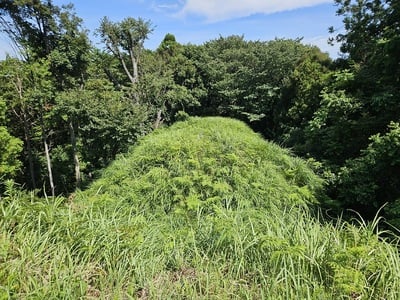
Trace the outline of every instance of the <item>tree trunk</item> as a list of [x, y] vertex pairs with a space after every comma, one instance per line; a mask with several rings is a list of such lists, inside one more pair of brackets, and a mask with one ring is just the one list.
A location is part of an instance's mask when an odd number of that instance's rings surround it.
[[157, 112], [157, 116], [153, 126], [155, 130], [156, 129], [159, 128], [160, 124], [161, 126], [162, 120], [162, 111], [160, 108]]
[[137, 78], [134, 77], [130, 72], [126, 64], [122, 55], [121, 53], [119, 56], [119, 59], [123, 67], [123, 68], [129, 79], [133, 85], [137, 82]]
[[132, 83], [136, 83], [137, 82], [139, 78], [138, 71], [138, 59], [139, 58], [135, 57], [133, 50], [131, 48], [130, 53], [131, 61], [133, 72], [133, 76], [134, 82]]
[[72, 120], [70, 120], [69, 125], [70, 134], [72, 150], [73, 152], [74, 165], [75, 175], [75, 184], [76, 188], [79, 188], [80, 186], [81, 180], [80, 167], [80, 163], [77, 151], [76, 141], [76, 137], [74, 128]]
[[54, 199], [55, 196], [55, 188], [53, 178], [52, 170], [51, 161], [48, 143], [47, 144], [47, 139], [48, 135], [46, 134], [45, 129], [43, 117], [43, 113], [42, 115], [41, 113], [40, 118], [42, 133], [42, 139], [44, 146], [46, 160], [48, 172], [49, 182], [51, 190], [51, 194]]
[[51, 161], [50, 156], [49, 149], [46, 136], [43, 136], [44, 147], [45, 149], [45, 153], [47, 164], [49, 179], [49, 180], [51, 191], [52, 196], [54, 199], [55, 195], [55, 190], [53, 178], [52, 172]]

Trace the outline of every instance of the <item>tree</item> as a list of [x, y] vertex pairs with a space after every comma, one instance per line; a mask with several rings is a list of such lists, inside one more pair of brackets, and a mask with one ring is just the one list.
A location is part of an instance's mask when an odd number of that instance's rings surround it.
[[290, 82], [290, 76], [299, 61], [310, 48], [302, 44], [297, 40], [283, 40], [279, 39], [267, 42], [254, 41], [247, 41], [241, 36], [231, 36], [226, 38], [221, 37], [198, 47], [198, 53], [194, 54], [194, 60], [208, 94], [201, 97], [201, 107], [200, 114], [207, 115], [211, 114], [234, 117], [250, 123], [253, 129], [263, 133], [267, 138], [276, 138], [281, 110], [281, 100], [283, 91]]
[[[27, 187], [35, 189], [44, 185], [44, 176], [48, 177], [49, 189], [53, 197], [60, 187], [65, 185], [68, 180], [61, 183], [54, 173], [54, 165], [51, 153], [55, 155], [54, 160], [65, 151], [59, 150], [68, 146], [68, 135], [60, 135], [63, 131], [62, 124], [57, 123], [55, 95], [59, 92], [82, 88], [87, 77], [87, 69], [89, 62], [89, 52], [91, 47], [86, 31], [81, 26], [82, 20], [75, 15], [72, 5], [58, 7], [51, 1], [27, 0], [11, 1], [5, 0], [0, 3], [0, 29], [7, 33], [13, 42], [19, 49], [24, 61], [8, 61], [9, 68], [7, 76], [12, 79], [10, 83], [3, 86], [7, 94], [7, 100], [14, 119], [24, 126], [18, 127], [18, 122], [14, 123], [13, 128], [24, 139], [26, 155], [29, 167], [26, 174], [30, 174]], [[46, 175], [42, 174], [42, 165], [47, 165]], [[45, 160], [41, 159], [41, 153], [45, 154]], [[70, 138], [70, 143], [74, 144], [74, 139]], [[58, 173], [68, 173], [68, 169]], [[55, 168], [60, 169], [61, 164]]]
[[52, 104], [54, 88], [51, 79], [51, 74], [49, 70], [49, 65], [45, 60], [27, 65], [27, 70], [29, 73], [28, 79], [31, 85], [28, 89], [26, 96], [31, 102], [36, 104], [38, 121], [41, 134], [41, 140], [43, 144], [45, 159], [46, 159], [47, 173], [52, 197], [55, 198], [55, 187], [50, 152], [51, 151], [49, 139], [53, 133], [51, 126], [48, 121], [49, 114], [52, 110], [53, 102]]
[[399, 213], [397, 197], [399, 197], [398, 187], [398, 125], [400, 113], [400, 61], [398, 53], [400, 52], [400, 3], [396, 0], [334, 0], [338, 7], [337, 14], [343, 17], [344, 31], [340, 33], [332, 40], [341, 44], [341, 50], [344, 55], [337, 65], [338, 69], [332, 73], [330, 82], [322, 90], [319, 103], [305, 131], [305, 149], [313, 156], [325, 162], [336, 174], [336, 179], [330, 187], [331, 195], [336, 198], [343, 208], [355, 208], [367, 217], [374, 217], [378, 209], [386, 202], [392, 203], [385, 210], [385, 214], [398, 219]]
[[[28, 160], [28, 170], [29, 180], [25, 180], [29, 188], [36, 189], [36, 178], [34, 164], [34, 157], [33, 144], [32, 146], [34, 117], [35, 113], [29, 100], [25, 96], [24, 92], [25, 88], [27, 74], [23, 63], [15, 59], [7, 58], [5, 61], [1, 62], [1, 74], [0, 78], [1, 82], [1, 89], [3, 97], [8, 104], [8, 109], [12, 112], [10, 116], [11, 120], [15, 120], [14, 124], [11, 128], [17, 135], [21, 137], [24, 142], [24, 155]], [[22, 126], [15, 127], [16, 124], [21, 124]]]
[[[4, 101], [0, 98], [0, 180], [3, 181], [10, 178], [14, 177], [21, 167], [21, 163], [19, 159], [19, 156], [22, 150], [22, 141], [10, 135], [6, 126], [6, 118], [5, 114], [6, 110], [6, 105]], [[0, 189], [2, 188], [0, 185]]]
[[[388, 43], [398, 47], [399, 23], [400, 23], [399, 12], [400, 7], [398, 1], [394, 0], [334, 0], [338, 7], [337, 14], [343, 16], [343, 20], [345, 32], [337, 35], [331, 42], [335, 41], [341, 44], [341, 50], [344, 54], [348, 54], [351, 59], [358, 63], [365, 63], [381, 50], [389, 50]], [[330, 30], [332, 33], [336, 30], [331, 27]]]
[[88, 76], [87, 72], [92, 48], [86, 30], [82, 26], [82, 19], [75, 15], [72, 4], [62, 7], [58, 16], [57, 17], [58, 33], [54, 48], [49, 55], [48, 58], [50, 62], [50, 69], [54, 77], [55, 84], [58, 90], [64, 90], [83, 85]]
[[29, 160], [23, 163], [27, 166], [29, 179], [25, 181], [29, 188], [35, 189], [43, 183], [42, 173], [40, 175], [42, 163], [40, 157], [44, 154], [44, 161], [47, 171], [43, 177], [47, 177], [52, 195], [55, 194], [55, 190], [52, 171], [50, 155], [51, 149], [51, 138], [53, 138], [54, 131], [49, 123], [49, 117], [54, 105], [53, 100], [54, 87], [51, 78], [49, 67], [49, 63], [45, 60], [30, 63], [24, 62], [14, 59], [9, 58], [1, 63], [2, 67], [0, 73], [0, 87], [4, 100], [7, 104], [10, 128], [11, 132], [16, 136], [21, 138], [24, 142], [25, 157]]
[[87, 57], [90, 46], [86, 31], [81, 28], [82, 20], [76, 16], [71, 5], [60, 7], [53, 5], [52, 1], [24, 0], [15, 1], [9, 0], [5, 0], [0, 3], [0, 27], [11, 39], [20, 51], [20, 53], [26, 60], [31, 62], [46, 58], [50, 63], [50, 70], [54, 77], [54, 83], [58, 89], [65, 89], [70, 87], [76, 82], [81, 83], [88, 63]]
[[308, 49], [299, 61], [290, 75], [288, 83], [282, 90], [280, 104], [277, 113], [276, 123], [278, 124], [277, 141], [294, 150], [297, 155], [307, 155], [310, 151], [307, 146], [305, 133], [309, 123], [312, 119], [315, 112], [320, 107], [321, 95], [321, 91], [329, 84], [332, 73], [331, 68], [332, 64], [331, 60], [327, 54], [322, 52], [316, 47]]
[[42, 58], [47, 56], [54, 48], [55, 40], [57, 36], [57, 26], [55, 18], [60, 12], [59, 8], [53, 5], [51, 0], [46, 2], [31, 0], [21, 0], [19, 1], [5, 0], [0, 3], [0, 24], [2, 28], [9, 36], [17, 47], [21, 50], [20, 54], [24, 56], [28, 60], [33, 56], [37, 58]]
[[398, 53], [400, 53], [400, 3], [396, 0], [365, 0], [353, 1], [335, 0], [338, 7], [337, 13], [343, 17], [345, 32], [336, 36], [336, 41], [340, 43], [342, 52], [347, 55], [349, 60], [354, 67], [356, 85], [358, 95], [365, 103], [365, 109], [372, 118], [376, 118], [380, 125], [376, 127], [381, 131], [394, 119], [400, 114], [400, 107], [398, 97], [400, 90], [400, 59]]
[[366, 149], [362, 150], [360, 157], [347, 161], [344, 167], [342, 167], [339, 176], [339, 193], [338, 198], [344, 206], [355, 208], [362, 211], [370, 217], [374, 217], [377, 210], [386, 203], [392, 203], [384, 211], [393, 218], [399, 218], [398, 210], [396, 213], [391, 213], [394, 203], [397, 207], [400, 202], [400, 180], [399, 176], [400, 172], [400, 124], [392, 122], [385, 133], [375, 135], [370, 138], [370, 143]]
[[69, 137], [68, 141], [63, 140], [58, 143], [57, 155], [53, 155], [53, 160], [57, 162], [56, 172], [59, 178], [65, 177], [61, 183], [65, 192], [70, 192], [83, 184], [88, 183], [95, 172], [109, 164], [120, 152], [126, 152], [131, 145], [135, 143], [138, 137], [149, 131], [147, 106], [134, 102], [121, 91], [117, 91], [110, 82], [103, 78], [94, 78], [90, 77], [83, 88], [59, 93], [56, 99], [56, 104], [53, 114], [53, 122], [59, 124], [60, 134]]
[[152, 26], [150, 21], [146, 21], [140, 18], [136, 19], [130, 17], [126, 18], [120, 22], [112, 22], [105, 16], [101, 21], [100, 27], [97, 31], [105, 45], [108, 51], [110, 51], [114, 56], [118, 58], [130, 82], [134, 84], [138, 81], [139, 75], [138, 66], [140, 59], [141, 52], [143, 51], [143, 45], [148, 36], [153, 30]]
[[177, 42], [174, 35], [167, 34], [155, 52], [146, 51], [143, 60], [143, 67], [142, 78], [137, 86], [136, 93], [140, 95], [141, 100], [148, 104], [150, 108], [154, 111], [155, 119], [153, 123], [153, 128], [158, 128], [164, 121], [168, 123], [174, 121], [175, 114], [179, 111], [192, 110], [200, 105], [198, 99], [200, 94], [203, 92], [196, 79], [196, 70], [194, 64], [189, 58], [185, 56], [185, 47]]

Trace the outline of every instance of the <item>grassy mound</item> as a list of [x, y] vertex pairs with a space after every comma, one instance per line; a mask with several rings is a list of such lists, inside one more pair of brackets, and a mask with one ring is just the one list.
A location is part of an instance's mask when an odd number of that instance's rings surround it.
[[10, 181], [6, 185], [6, 192], [0, 200], [0, 299], [344, 299], [400, 299], [400, 259], [398, 253], [399, 237], [387, 243], [378, 229], [378, 222], [353, 224], [338, 220], [334, 222], [321, 221], [310, 215], [307, 203], [314, 202], [321, 183], [302, 160], [290, 156], [288, 152], [273, 144], [265, 142], [240, 122], [218, 118], [190, 119], [190, 120], [156, 132], [143, 139], [131, 152], [119, 158], [90, 189], [70, 198], [40, 199], [18, 189]]
[[192, 118], [185, 122], [180, 122], [169, 128], [160, 130], [144, 138], [129, 154], [122, 156], [109, 167], [91, 189], [91, 193], [101, 194], [106, 197], [130, 202], [138, 210], [148, 209], [160, 209], [166, 212], [212, 211], [221, 208], [243, 208], [250, 207], [267, 208], [272, 205], [281, 207], [305, 204], [316, 201], [316, 193], [321, 187], [321, 181], [310, 169], [303, 160], [291, 156], [287, 151], [272, 143], [267, 142], [240, 121], [218, 117]]

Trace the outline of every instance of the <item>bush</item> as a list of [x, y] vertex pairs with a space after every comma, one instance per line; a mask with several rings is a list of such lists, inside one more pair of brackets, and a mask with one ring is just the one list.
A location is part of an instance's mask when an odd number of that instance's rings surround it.
[[366, 149], [361, 152], [361, 156], [352, 160], [347, 161], [346, 166], [342, 168], [339, 177], [338, 192], [339, 190], [339, 201], [345, 206], [350, 206], [364, 213], [364, 215], [370, 218], [374, 216], [380, 207], [388, 203], [390, 204], [384, 208], [385, 216], [389, 218], [389, 222], [393, 221], [396, 226], [400, 225], [396, 219], [400, 218], [397, 201], [400, 196], [400, 127], [399, 123], [391, 122], [388, 127], [388, 131], [383, 135], [378, 134], [370, 137], [371, 142]]

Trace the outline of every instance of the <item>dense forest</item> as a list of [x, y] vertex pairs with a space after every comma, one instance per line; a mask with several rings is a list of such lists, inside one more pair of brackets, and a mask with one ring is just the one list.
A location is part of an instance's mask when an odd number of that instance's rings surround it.
[[[125, 293], [141, 299], [162, 297], [227, 298], [231, 296], [268, 298], [268, 291], [283, 298], [342, 299], [397, 299], [400, 283], [393, 279], [400, 266], [397, 250], [383, 240], [399, 241], [400, 214], [400, 2], [393, 0], [335, 0], [338, 15], [343, 18], [344, 29], [338, 32], [332, 27], [330, 43], [340, 44], [341, 57], [333, 59], [316, 47], [302, 43], [302, 39], [277, 39], [269, 41], [248, 41], [242, 36], [220, 37], [200, 45], [180, 44], [172, 33], [167, 34], [156, 50], [145, 49], [144, 43], [155, 29], [151, 20], [128, 17], [117, 22], [104, 16], [96, 31], [102, 47], [95, 47], [72, 5], [56, 6], [49, 0], [2, 0], [0, 4], [0, 29], [8, 35], [19, 55], [0, 61], [0, 242], [0, 282], [0, 299], [55, 297], [79, 298], [82, 294], [94, 297], [131, 299]], [[21, 276], [31, 276], [8, 263], [19, 255], [35, 255], [17, 249], [28, 235], [48, 271], [53, 264], [64, 265], [59, 271], [66, 281], [47, 286], [44, 272], [25, 284]], [[60, 256], [47, 265], [44, 261], [62, 248]], [[130, 259], [130, 267], [114, 260], [116, 256]], [[377, 224], [395, 233], [377, 233]], [[211, 136], [198, 146], [196, 136]], [[89, 276], [83, 286], [81, 279], [86, 268]], [[355, 224], [353, 217], [358, 214], [365, 221]], [[222, 263], [209, 269], [213, 260]], [[128, 278], [133, 276], [137, 279], [130, 286]], [[120, 231], [115, 232], [108, 228], [116, 225]], [[199, 157], [202, 148], [208, 156]], [[318, 220], [330, 216], [334, 221]], [[46, 253], [45, 242], [52, 245]], [[129, 254], [129, 248], [140, 256]]]

